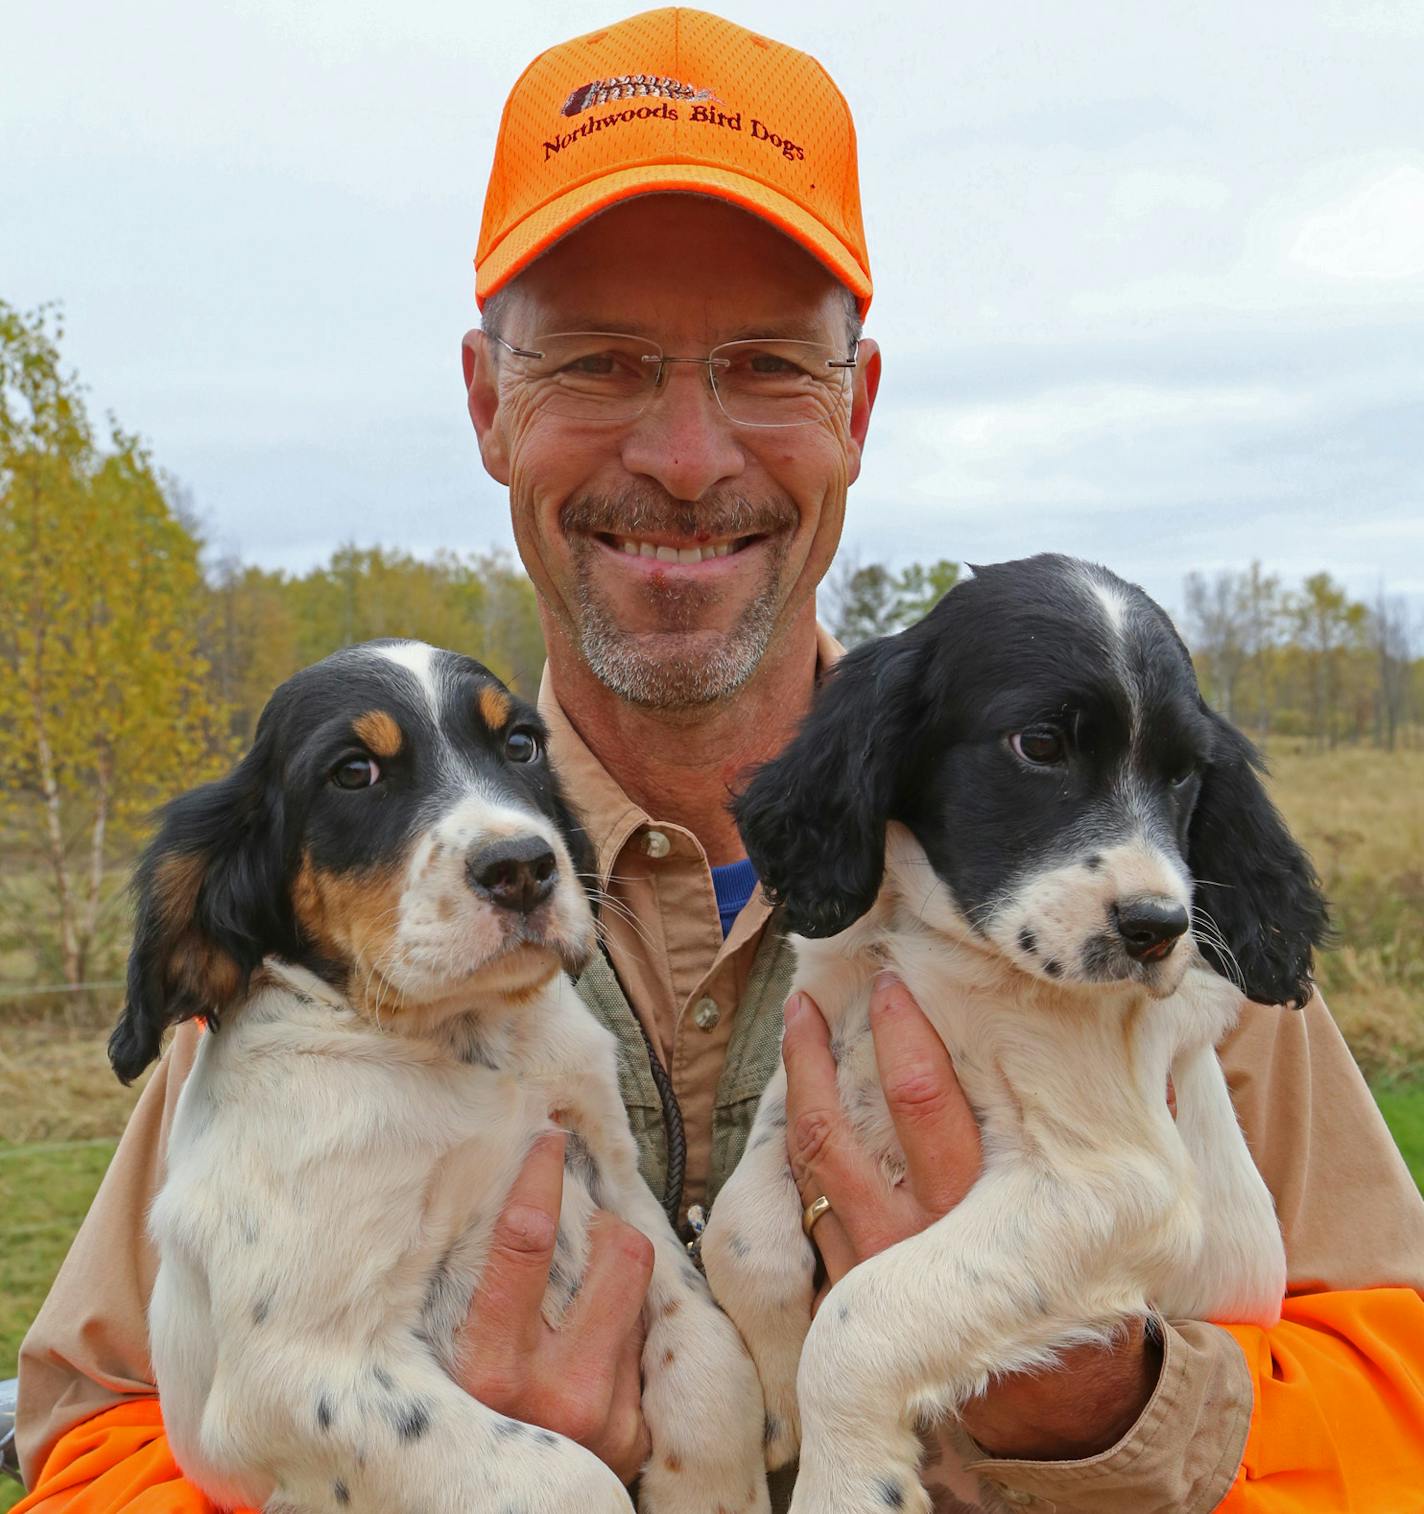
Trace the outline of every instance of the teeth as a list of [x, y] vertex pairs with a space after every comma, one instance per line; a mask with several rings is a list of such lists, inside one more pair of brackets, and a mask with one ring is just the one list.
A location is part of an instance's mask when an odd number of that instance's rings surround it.
[[629, 539], [618, 539], [617, 544], [622, 553], [626, 555], [682, 564], [690, 564], [731, 555], [734, 549], [733, 544], [729, 542], [705, 547], [677, 548]]

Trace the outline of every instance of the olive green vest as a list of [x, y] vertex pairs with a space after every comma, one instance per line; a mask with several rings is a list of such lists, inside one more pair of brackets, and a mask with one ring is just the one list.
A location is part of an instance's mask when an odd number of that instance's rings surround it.
[[[765, 929], [736, 1015], [714, 1104], [711, 1163], [706, 1200], [709, 1206], [735, 1167], [743, 1151], [760, 1097], [778, 1064], [783, 1023], [782, 1008], [792, 985], [795, 951], [774, 922]], [[611, 966], [600, 952], [578, 980], [577, 989], [585, 1004], [618, 1040], [618, 1085], [640, 1153], [640, 1170], [656, 1196], [663, 1199], [667, 1185], [668, 1147], [662, 1102], [651, 1070], [648, 1045]], [[769, 1477], [773, 1514], [786, 1514], [795, 1477], [795, 1467], [784, 1467]]]
[[[773, 922], [764, 930], [736, 1016], [714, 1102], [711, 1163], [706, 1200], [709, 1206], [742, 1154], [759, 1099], [779, 1062], [783, 1006], [791, 987], [795, 956], [792, 945]], [[636, 1018], [609, 963], [600, 952], [578, 980], [576, 988], [585, 1005], [617, 1038], [619, 1088], [640, 1153], [640, 1170], [655, 1194], [662, 1200], [667, 1187], [668, 1151], [663, 1106], [649, 1063], [649, 1051]]]

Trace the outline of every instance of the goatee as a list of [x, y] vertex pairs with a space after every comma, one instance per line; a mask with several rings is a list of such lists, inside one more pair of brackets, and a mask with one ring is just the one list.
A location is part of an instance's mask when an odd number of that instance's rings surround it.
[[[616, 497], [588, 496], [567, 502], [560, 514], [560, 525], [570, 543], [577, 579], [577, 646], [596, 678], [619, 697], [643, 707], [673, 710], [706, 705], [729, 697], [749, 681], [769, 645], [780, 606], [780, 579], [790, 537], [799, 519], [794, 505], [787, 498], [753, 502], [740, 496], [715, 496], [690, 505], [649, 490], [634, 489]], [[726, 630], [701, 629], [724, 596], [716, 584], [655, 578], [647, 587], [659, 620], [658, 630], [634, 633], [623, 626], [599, 591], [592, 566], [600, 535], [621, 538], [656, 535], [720, 540], [751, 536], [762, 536], [763, 574], [755, 595]]]

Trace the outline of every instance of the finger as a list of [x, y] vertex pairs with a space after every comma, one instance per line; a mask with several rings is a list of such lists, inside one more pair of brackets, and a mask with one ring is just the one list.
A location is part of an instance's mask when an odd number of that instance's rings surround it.
[[827, 1283], [833, 1286], [863, 1258], [858, 1253], [840, 1219], [832, 1208], [817, 1220], [812, 1230], [811, 1239], [823, 1262]]
[[640, 1328], [641, 1313], [652, 1272], [654, 1251], [651, 1241], [636, 1228], [609, 1213], [597, 1211], [589, 1226], [589, 1257], [577, 1298], [565, 1317], [559, 1333], [560, 1354], [570, 1370], [586, 1387], [611, 1392], [614, 1370], [629, 1336]]
[[811, 998], [799, 992], [788, 1001], [782, 1051], [787, 1073], [787, 1156], [804, 1206], [825, 1195], [859, 1255], [865, 1255], [882, 1228], [877, 1220], [889, 1197], [887, 1185], [871, 1159], [858, 1146], [841, 1109], [827, 1026]]
[[608, 1420], [599, 1445], [590, 1447], [606, 1461], [626, 1484], [641, 1471], [651, 1452], [651, 1439], [641, 1408], [642, 1382], [641, 1362], [645, 1335], [642, 1315], [621, 1345], [615, 1371]]
[[555, 1247], [562, 1194], [565, 1133], [553, 1132], [537, 1138], [511, 1188], [493, 1232], [489, 1256], [471, 1303], [467, 1320], [474, 1354], [487, 1363], [526, 1357], [534, 1350], [542, 1332], [542, 1307]]
[[938, 1217], [960, 1202], [978, 1177], [983, 1161], [978, 1123], [959, 1083], [949, 1054], [935, 1029], [903, 983], [890, 973], [877, 976], [870, 1003], [870, 1022], [879, 1076], [893, 1123], [906, 1160], [906, 1181], [918, 1202]]

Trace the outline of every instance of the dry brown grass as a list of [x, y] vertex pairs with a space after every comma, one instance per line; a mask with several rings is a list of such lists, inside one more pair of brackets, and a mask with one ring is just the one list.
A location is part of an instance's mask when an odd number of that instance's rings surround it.
[[120, 1085], [108, 1063], [105, 1049], [108, 1027], [93, 1024], [77, 1027], [39, 1021], [5, 1023], [0, 1054], [0, 1146], [85, 1140], [119, 1135], [145, 1078], [128, 1089]]
[[[1385, 754], [1366, 749], [1344, 749], [1319, 756], [1280, 745], [1270, 751], [1276, 797], [1293, 828], [1310, 849], [1330, 893], [1341, 941], [1320, 963], [1321, 986], [1362, 1067], [1373, 1080], [1396, 1080], [1424, 1073], [1424, 751]], [[89, 1139], [119, 1134], [138, 1091], [121, 1087], [108, 1065], [103, 1047], [118, 1008], [116, 1001], [82, 1009], [55, 1001], [56, 1006], [30, 1019], [16, 1019], [19, 1006], [0, 1006], [0, 1145]]]
[[1373, 1080], [1424, 1076], [1424, 750], [1385, 753], [1358, 747], [1318, 755], [1279, 744], [1269, 752], [1276, 799], [1293, 829], [1312, 853], [1331, 901], [1339, 941], [1319, 962], [1321, 989], [1363, 1069]]

